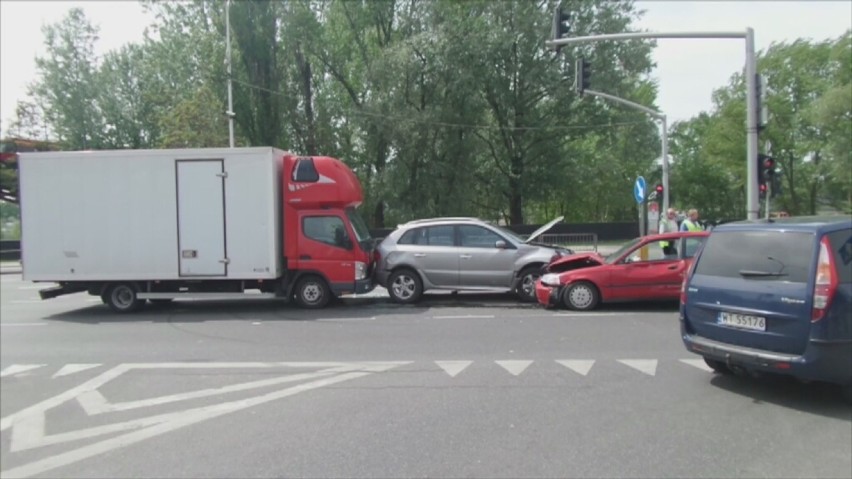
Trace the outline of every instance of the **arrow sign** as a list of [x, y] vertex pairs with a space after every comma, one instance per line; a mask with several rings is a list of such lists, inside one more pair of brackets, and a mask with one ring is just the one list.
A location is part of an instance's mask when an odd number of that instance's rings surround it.
[[639, 205], [645, 201], [645, 192], [646, 184], [645, 180], [642, 176], [638, 176], [636, 180], [633, 190], [634, 197]]

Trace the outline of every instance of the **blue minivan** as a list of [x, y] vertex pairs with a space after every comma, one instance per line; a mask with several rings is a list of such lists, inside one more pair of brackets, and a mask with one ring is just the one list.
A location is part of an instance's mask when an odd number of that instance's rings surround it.
[[680, 321], [682, 338], [687, 349], [702, 356], [709, 367], [720, 373], [749, 373], [770, 372], [790, 375], [803, 380], [825, 381], [842, 385], [845, 398], [852, 401], [852, 216], [827, 216], [823, 217], [799, 217], [723, 224], [713, 230], [684, 280], [681, 294]]

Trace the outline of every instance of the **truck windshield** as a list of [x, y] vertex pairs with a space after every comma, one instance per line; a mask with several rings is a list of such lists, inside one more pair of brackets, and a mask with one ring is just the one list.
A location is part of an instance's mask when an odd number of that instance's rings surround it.
[[357, 238], [357, 241], [362, 244], [371, 239], [370, 231], [365, 222], [358, 212], [353, 208], [346, 208], [346, 214], [350, 221]]

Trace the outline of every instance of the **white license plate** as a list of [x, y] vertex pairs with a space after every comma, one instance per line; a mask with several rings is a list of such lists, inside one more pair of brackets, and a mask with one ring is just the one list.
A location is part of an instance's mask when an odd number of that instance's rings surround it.
[[760, 331], [766, 331], [766, 321], [764, 317], [739, 314], [737, 313], [719, 312], [718, 323], [738, 328]]

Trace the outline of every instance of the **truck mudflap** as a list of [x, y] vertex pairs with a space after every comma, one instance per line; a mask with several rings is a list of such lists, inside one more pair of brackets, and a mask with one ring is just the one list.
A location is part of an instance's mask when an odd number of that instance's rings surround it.
[[60, 296], [85, 291], [88, 289], [83, 285], [65, 285], [60, 285], [40, 290], [39, 291], [39, 295], [42, 300], [46, 300]]

